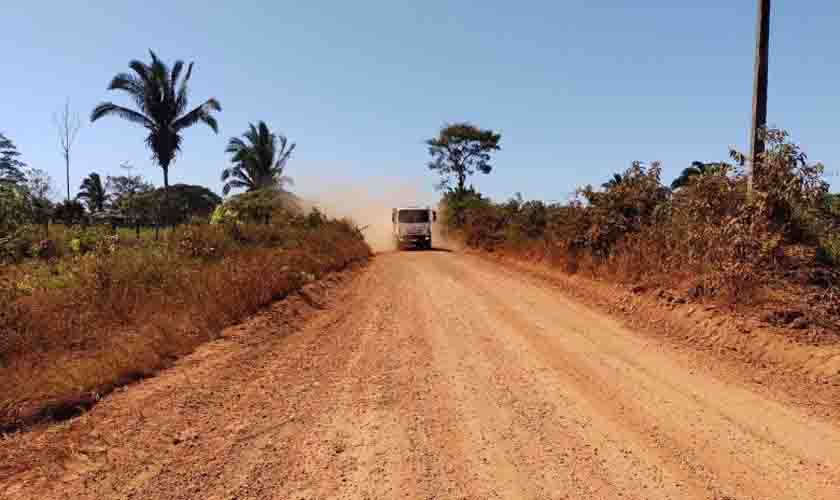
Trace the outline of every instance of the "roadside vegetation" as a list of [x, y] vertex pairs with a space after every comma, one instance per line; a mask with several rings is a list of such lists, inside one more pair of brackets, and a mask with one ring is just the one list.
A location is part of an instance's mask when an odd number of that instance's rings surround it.
[[[108, 88], [128, 94], [133, 108], [103, 102], [92, 111], [92, 122], [112, 114], [146, 129], [145, 143], [163, 174], [163, 187], [157, 188], [141, 176], [132, 175], [130, 165], [124, 164], [126, 175], [108, 176], [92, 171], [82, 179], [77, 195], [56, 203], [50, 198], [52, 181], [43, 171], [30, 168], [10, 137], [0, 133], [0, 388], [0, 432], [41, 420], [71, 416], [117, 386], [155, 372], [271, 302], [291, 294], [324, 275], [367, 260], [371, 250], [353, 221], [332, 219], [317, 211], [303, 211], [299, 199], [286, 189], [291, 180], [283, 173], [295, 147], [261, 121], [249, 127], [242, 138], [231, 138], [227, 149], [230, 165], [221, 172], [226, 200], [204, 186], [169, 183], [169, 171], [184, 145], [183, 131], [200, 122], [217, 131], [216, 113], [222, 109], [214, 98], [189, 111], [187, 83], [193, 74], [193, 65], [177, 61], [171, 68], [151, 52], [151, 63], [130, 62], [131, 73], [116, 74]], [[69, 148], [62, 150], [69, 178]]]
[[751, 192], [743, 155], [732, 150], [729, 161], [692, 163], [671, 183], [662, 183], [660, 163], [635, 162], [623, 172], [617, 173], [598, 187], [582, 186], [568, 203], [547, 203], [516, 196], [504, 203], [492, 202], [470, 186], [446, 190], [444, 194], [442, 220], [449, 235], [462, 239], [468, 247], [547, 264], [571, 273], [628, 284], [637, 292], [654, 291], [670, 302], [696, 301], [723, 304], [760, 315], [765, 322], [799, 331], [798, 338], [810, 341], [837, 341], [840, 328], [840, 196], [828, 193], [828, 185], [822, 180], [823, 165], [812, 163], [783, 130], [766, 130], [767, 151], [756, 166]]

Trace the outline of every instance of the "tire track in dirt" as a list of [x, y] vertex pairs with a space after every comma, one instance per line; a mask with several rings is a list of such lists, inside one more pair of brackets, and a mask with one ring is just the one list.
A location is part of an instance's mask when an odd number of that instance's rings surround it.
[[[622, 328], [615, 322], [577, 304], [567, 302], [563, 308], [552, 307], [565, 300], [550, 292], [531, 290], [531, 301], [511, 301], [497, 291], [515, 289], [521, 281], [500, 276], [496, 269], [485, 265], [471, 268], [465, 273], [457, 269], [463, 262], [447, 261], [445, 274], [460, 274], [460, 280], [472, 284], [489, 304], [485, 313], [510, 326], [512, 334], [523, 335], [533, 347], [531, 359], [540, 358], [575, 383], [600, 412], [625, 423], [624, 430], [642, 437], [648, 450], [659, 448], [695, 478], [700, 477], [715, 497], [739, 498], [744, 490], [760, 498], [817, 498], [832, 498], [840, 488], [840, 474], [837, 469], [838, 435], [832, 426], [812, 421], [804, 415], [741, 389], [724, 385], [708, 373], [698, 374], [682, 369], [664, 355], [649, 348], [649, 343]], [[492, 278], [500, 286], [479, 288], [474, 286]], [[534, 322], [562, 327], [534, 327]]]
[[285, 312], [273, 309], [206, 346], [157, 377], [115, 393], [79, 419], [6, 438], [0, 456], [15, 463], [0, 481], [0, 498], [241, 499], [616, 499], [769, 499], [782, 498], [835, 499], [840, 488], [840, 434], [836, 426], [718, 375], [714, 360], [683, 356], [657, 339], [645, 337], [537, 282], [473, 257], [443, 252], [382, 253], [354, 282], [330, 292], [302, 328], [289, 328]]

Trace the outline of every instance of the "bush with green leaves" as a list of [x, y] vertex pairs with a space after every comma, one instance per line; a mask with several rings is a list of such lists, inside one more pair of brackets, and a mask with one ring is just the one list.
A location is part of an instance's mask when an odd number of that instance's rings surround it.
[[55, 220], [69, 226], [81, 224], [87, 222], [87, 220], [84, 205], [77, 200], [67, 200], [55, 205], [53, 215]]
[[640, 162], [635, 162], [620, 176], [621, 182], [607, 183], [601, 191], [595, 189], [590, 185], [578, 190], [578, 196], [584, 201], [576, 206], [581, 208], [588, 227], [582, 238], [573, 237], [597, 256], [604, 257], [608, 256], [616, 244], [628, 234], [637, 232], [654, 221], [657, 207], [668, 200], [670, 191], [660, 183], [661, 165], [656, 161], [647, 166]]
[[75, 255], [82, 255], [90, 252], [111, 253], [115, 250], [119, 243], [119, 239], [108, 226], [103, 226], [74, 226], [68, 229], [68, 242], [71, 252]]
[[20, 186], [0, 182], [0, 263], [20, 260], [29, 252], [30, 238], [27, 225], [32, 219], [32, 207], [31, 200], [26, 189]]
[[840, 235], [834, 234], [822, 236], [817, 252], [817, 258], [824, 263], [833, 266], [840, 266]]
[[465, 225], [466, 221], [466, 212], [471, 209], [487, 208], [490, 204], [490, 200], [485, 198], [471, 186], [463, 191], [458, 191], [454, 189], [449, 189], [444, 193], [442, 203], [443, 208], [441, 216], [441, 221], [446, 228], [459, 229]]
[[242, 223], [262, 223], [267, 224], [277, 217], [285, 218], [290, 214], [300, 212], [295, 203], [288, 193], [275, 189], [261, 189], [235, 195], [229, 198], [216, 208], [211, 216], [211, 224]]
[[[791, 141], [787, 131], [776, 129], [768, 129], [762, 132], [766, 145], [766, 150], [760, 156], [754, 168], [752, 202], [759, 215], [765, 218], [778, 230], [794, 241], [802, 241], [814, 237], [813, 228], [817, 223], [818, 213], [825, 201], [829, 186], [822, 178], [824, 167], [821, 163], [810, 163], [799, 145]], [[729, 154], [742, 165], [746, 162], [746, 155], [733, 150]]]
[[30, 206], [28, 194], [24, 189], [10, 184], [0, 183], [0, 238], [14, 232], [30, 220]]

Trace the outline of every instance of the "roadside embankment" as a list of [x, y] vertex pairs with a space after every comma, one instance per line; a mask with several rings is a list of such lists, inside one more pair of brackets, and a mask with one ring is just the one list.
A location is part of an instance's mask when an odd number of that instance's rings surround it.
[[322, 218], [317, 215], [284, 224], [241, 226], [233, 231], [206, 225], [176, 229], [163, 241], [128, 247], [115, 240], [102, 240], [87, 254], [43, 263], [29, 262], [3, 271], [3, 284], [10, 299], [0, 304], [0, 430], [8, 431], [45, 420], [60, 420], [79, 414], [115, 388], [158, 372], [201, 344], [217, 338], [224, 328], [242, 321], [272, 302], [280, 300], [329, 275], [366, 261], [372, 252], [359, 231], [349, 222]]

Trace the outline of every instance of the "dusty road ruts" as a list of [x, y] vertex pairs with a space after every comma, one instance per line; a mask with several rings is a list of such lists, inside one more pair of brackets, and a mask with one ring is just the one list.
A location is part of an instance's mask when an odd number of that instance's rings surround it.
[[79, 419], [5, 439], [3, 457], [16, 465], [0, 467], [0, 498], [273, 499], [364, 499], [387, 498], [448, 499], [667, 499], [840, 499], [840, 428], [714, 373], [723, 368], [692, 361], [655, 339], [624, 329], [619, 323], [558, 293], [545, 285], [471, 256], [436, 251], [381, 254], [351, 285], [333, 292], [322, 310], [299, 332], [280, 335], [269, 314], [242, 334], [207, 346], [169, 371], [112, 396]]

